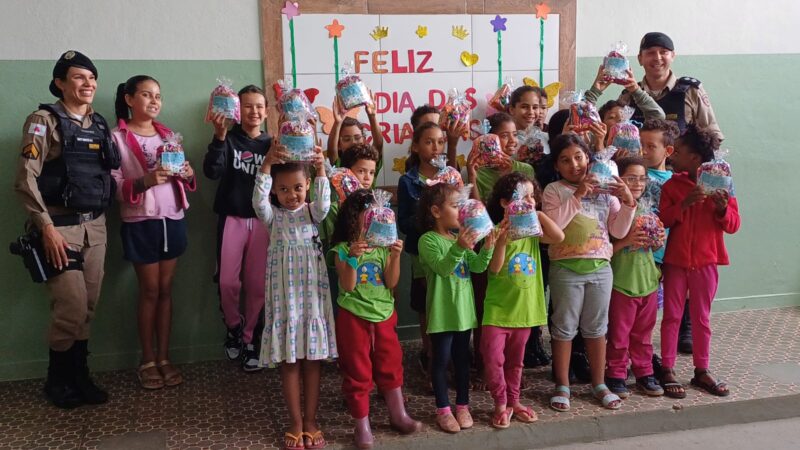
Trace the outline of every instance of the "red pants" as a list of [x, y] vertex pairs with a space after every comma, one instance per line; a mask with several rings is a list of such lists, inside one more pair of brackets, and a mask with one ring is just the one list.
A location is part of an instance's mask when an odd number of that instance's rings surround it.
[[510, 328], [482, 325], [481, 350], [483, 358], [485, 380], [496, 405], [515, 405], [519, 403], [525, 345], [531, 332], [531, 328]]
[[369, 395], [375, 383], [382, 392], [403, 386], [402, 352], [396, 331], [397, 317], [396, 311], [388, 320], [377, 323], [367, 321], [340, 307], [336, 321], [337, 346], [339, 350], [339, 364], [343, 377], [342, 388], [352, 418], [360, 419], [369, 415]]
[[626, 379], [629, 353], [634, 374], [637, 378], [653, 375], [652, 358], [653, 353], [652, 340], [652, 334], [657, 318], [658, 290], [644, 297], [629, 297], [617, 290], [613, 290], [610, 303], [609, 311], [607, 341], [607, 366], [606, 377]]

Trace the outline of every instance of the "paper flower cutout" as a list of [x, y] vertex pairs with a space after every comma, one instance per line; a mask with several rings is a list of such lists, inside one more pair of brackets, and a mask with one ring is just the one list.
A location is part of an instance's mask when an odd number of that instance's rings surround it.
[[507, 30], [506, 25], [507, 18], [504, 18], [499, 15], [496, 15], [494, 19], [489, 22], [492, 24], [494, 32], [505, 31]]
[[551, 8], [545, 3], [543, 2], [536, 5], [535, 4], [536, 12], [536, 18], [540, 19], [545, 20], [547, 19], [548, 15], [551, 11]]
[[284, 7], [280, 10], [287, 18], [287, 19], [291, 20], [295, 17], [300, 15], [299, 8], [299, 4], [296, 2], [292, 2], [287, 0]]
[[405, 174], [406, 170], [405, 169], [405, 163], [407, 159], [408, 158], [404, 156], [404, 157], [397, 158], [393, 158], [393, 166], [392, 170], [401, 174]]
[[460, 25], [458, 26], [452, 26], [452, 30], [451, 32], [452, 36], [453, 36], [459, 39], [464, 40], [469, 34], [469, 33], [465, 28], [465, 27]]
[[460, 58], [464, 66], [468, 67], [472, 66], [477, 63], [479, 59], [479, 55], [474, 53], [470, 53], [469, 51], [463, 51], [460, 56]]
[[389, 31], [387, 27], [376, 26], [374, 30], [370, 33], [370, 35], [373, 39], [377, 41], [388, 36]]
[[426, 26], [419, 25], [416, 30], [415, 34], [417, 34], [419, 38], [423, 38], [428, 35], [428, 30]]
[[323, 27], [328, 30], [328, 38], [341, 38], [342, 32], [345, 27], [338, 22], [338, 19], [333, 19], [332, 23]]

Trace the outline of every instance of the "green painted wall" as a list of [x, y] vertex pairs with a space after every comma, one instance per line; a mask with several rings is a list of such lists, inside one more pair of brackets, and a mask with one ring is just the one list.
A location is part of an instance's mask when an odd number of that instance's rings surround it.
[[[800, 304], [800, 240], [793, 234], [800, 222], [794, 194], [800, 187], [796, 173], [800, 166], [800, 156], [791, 147], [794, 123], [790, 123], [789, 106], [800, 103], [800, 93], [789, 87], [789, 74], [800, 71], [800, 55], [748, 56], [679, 57], [674, 66], [676, 73], [692, 75], [705, 82], [730, 147], [743, 219], [742, 231], [728, 240], [733, 266], [722, 270], [718, 310]], [[111, 120], [115, 86], [134, 74], [149, 74], [161, 81], [164, 104], [161, 120], [184, 135], [188, 154], [198, 168], [212, 129], [202, 121], [209, 92], [217, 76], [225, 75], [240, 85], [262, 81], [261, 61], [96, 61], [100, 75], [95, 107]], [[201, 179], [200, 189], [189, 198], [192, 206], [188, 214], [190, 246], [180, 261], [174, 288], [173, 360], [180, 362], [221, 357], [221, 343], [224, 331], [219, 317], [216, 287], [212, 282], [216, 220], [211, 210], [216, 184]], [[43, 376], [47, 354], [45, 338], [49, 304], [45, 287], [32, 284], [18, 259], [3, 251], [0, 255], [0, 331], [0, 380]], [[0, 189], [0, 203], [5, 214], [0, 215], [0, 242], [4, 246], [22, 231], [23, 213], [11, 189], [23, 119], [41, 102], [52, 101], [47, 92], [52, 61], [0, 61], [0, 106], [0, 147], [4, 151], [0, 172], [6, 188]], [[104, 287], [91, 342], [93, 367], [100, 369], [133, 367], [139, 359], [136, 326], [136, 279], [131, 265], [122, 260], [117, 210], [109, 212], [109, 246]], [[414, 337], [416, 319], [408, 307], [408, 270], [404, 267], [398, 301], [401, 337]], [[601, 59], [583, 58], [578, 60], [578, 86], [589, 86]]]

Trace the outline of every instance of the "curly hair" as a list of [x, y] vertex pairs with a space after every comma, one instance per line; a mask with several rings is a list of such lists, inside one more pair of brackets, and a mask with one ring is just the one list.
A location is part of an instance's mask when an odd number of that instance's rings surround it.
[[420, 122], [423, 116], [429, 114], [440, 114], [440, 110], [432, 105], [426, 104], [415, 109], [412, 114], [410, 120], [413, 129], [416, 130], [420, 124]]
[[542, 99], [547, 100], [548, 98], [546, 91], [540, 87], [524, 85], [517, 88], [511, 93], [510, 98], [510, 106], [513, 107], [517, 105], [521, 101], [523, 96], [528, 93], [533, 92]]
[[497, 112], [487, 117], [489, 124], [490, 128], [489, 133], [497, 134], [496, 132], [500, 126], [506, 123], [512, 122], [513, 124], [514, 121], [511, 115], [505, 112]]
[[661, 119], [647, 119], [644, 123], [640, 131], [642, 132], [651, 131], [661, 131], [664, 147], [673, 146], [677, 137], [679, 136], [680, 131], [677, 125], [672, 121]]
[[[433, 122], [427, 122], [414, 129], [412, 141], [412, 146], [419, 143], [423, 135], [427, 130], [435, 128], [441, 130], [441, 127], [437, 124]], [[409, 155], [405, 163], [405, 171], [407, 172], [414, 168], [419, 168], [420, 160], [418, 153], [410, 150], [409, 148]]]
[[436, 206], [441, 208], [448, 199], [459, 192], [458, 188], [452, 185], [445, 183], [438, 183], [432, 186], [422, 188], [422, 192], [419, 199], [417, 217], [419, 219], [418, 228], [418, 232], [423, 233], [433, 230], [436, 225], [436, 221], [431, 212], [432, 207]]
[[692, 124], [686, 127], [686, 131], [678, 138], [677, 143], [685, 146], [693, 153], [699, 155], [703, 163], [713, 160], [715, 151], [719, 149], [721, 141], [717, 135], [707, 128], [699, 128]]
[[532, 178], [520, 172], [513, 172], [503, 176], [495, 183], [487, 203], [487, 210], [493, 222], [498, 223], [503, 220], [505, 214], [505, 210], [501, 204], [501, 200], [511, 201], [514, 193], [518, 184], [524, 182], [529, 182], [533, 185], [534, 195], [538, 208], [540, 205], [540, 190], [537, 182]]
[[551, 152], [550, 156], [553, 167], [557, 173], [557, 165], [560, 154], [562, 152], [568, 148], [574, 146], [578, 146], [585, 154], [588, 160], [591, 154], [591, 151], [585, 141], [577, 135], [572, 133], [569, 133], [560, 135], [550, 142], [550, 146]]
[[342, 153], [340, 157], [341, 167], [350, 168], [360, 160], [369, 160], [377, 163], [381, 157], [378, 152], [372, 145], [366, 144], [357, 144]]
[[647, 170], [647, 165], [644, 159], [638, 156], [630, 156], [621, 159], [616, 162], [620, 176], [624, 174], [629, 167], [634, 166], [640, 166]]
[[359, 220], [359, 216], [368, 209], [369, 205], [373, 202], [374, 198], [371, 190], [367, 189], [358, 189], [348, 196], [341, 206], [336, 221], [334, 230], [331, 239], [331, 246], [335, 245], [341, 242], [351, 243], [357, 241], [361, 233], [361, 225]]

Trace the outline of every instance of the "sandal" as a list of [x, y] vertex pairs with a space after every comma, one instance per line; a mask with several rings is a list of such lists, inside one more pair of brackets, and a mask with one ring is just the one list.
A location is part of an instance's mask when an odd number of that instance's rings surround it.
[[[149, 362], [141, 364], [137, 371], [137, 377], [142, 388], [150, 390], [155, 390], [163, 388], [165, 386], [163, 378], [160, 373], [156, 368], [156, 364], [153, 360]], [[157, 370], [150, 370], [155, 369]]]
[[[593, 387], [593, 394], [596, 399], [600, 400], [603, 407], [610, 410], [616, 410], [620, 409], [622, 402], [621, 398], [616, 394], [612, 393], [609, 389], [605, 384], [600, 384]], [[602, 393], [608, 391], [608, 394], [604, 394]]]
[[684, 386], [676, 380], [674, 372], [668, 368], [663, 368], [658, 378], [659, 382], [663, 389], [666, 397], [677, 399], [682, 399], [686, 398], [686, 392]]
[[[713, 395], [721, 397], [725, 397], [729, 395], [730, 391], [724, 381], [714, 381], [708, 370], [703, 370], [699, 371], [695, 370], [695, 377], [691, 378], [690, 384], [704, 390]], [[706, 375], [708, 381], [702, 381], [703, 375]]]
[[184, 381], [181, 373], [172, 364], [169, 360], [163, 360], [158, 363], [158, 368], [164, 380], [164, 385], [168, 387], [176, 386], [182, 384]]
[[[301, 435], [304, 439], [304, 443], [305, 449], [320, 449], [325, 448], [327, 444], [324, 438], [323, 432], [319, 430], [313, 433], [303, 432], [302, 431]], [[310, 441], [311, 444], [305, 443], [305, 442]], [[314, 442], [318, 442], [315, 445]]]
[[303, 441], [303, 434], [302, 432], [295, 435], [287, 431], [284, 435], [284, 439], [285, 439], [283, 448], [286, 450], [304, 450], [305, 448]]
[[531, 407], [519, 405], [513, 408], [513, 414], [520, 422], [527, 423], [532, 423], [537, 421], [538, 417], [535, 411]]
[[491, 426], [498, 429], [507, 429], [510, 425], [510, 421], [513, 415], [513, 408], [507, 407], [504, 411], [499, 414], [495, 412], [493, 413]]
[[[557, 394], [550, 398], [549, 404], [551, 409], [561, 412], [566, 412], [570, 410], [570, 390], [568, 386], [560, 385], [555, 387], [555, 393]], [[563, 407], [559, 407], [555, 405], [564, 405]], [[558, 395], [560, 394], [566, 394], [564, 395]]]

